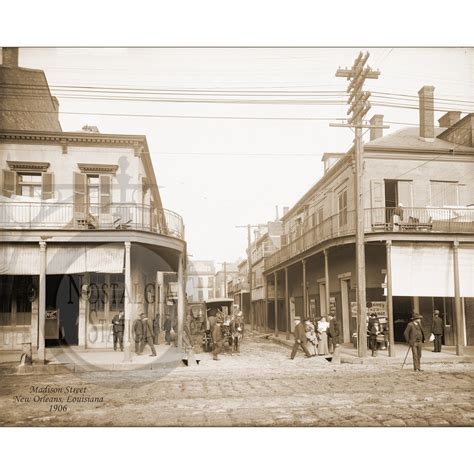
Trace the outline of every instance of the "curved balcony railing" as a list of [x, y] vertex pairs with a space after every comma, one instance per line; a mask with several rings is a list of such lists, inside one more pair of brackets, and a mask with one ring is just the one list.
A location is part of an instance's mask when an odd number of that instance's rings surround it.
[[131, 230], [151, 232], [163, 235], [172, 236], [184, 240], [184, 226], [182, 217], [170, 210], [152, 208], [151, 206], [134, 204], [111, 204], [107, 206], [86, 206], [69, 203], [21, 202], [8, 202], [2, 201], [0, 205], [0, 229], [33, 229], [98, 230]]
[[[448, 233], [474, 233], [474, 207], [450, 207], [438, 208], [434, 207], [414, 208], [383, 208], [364, 209], [364, 230], [366, 234], [375, 232]], [[298, 255], [303, 252], [327, 240], [348, 235], [354, 235], [356, 230], [356, 216], [355, 211], [345, 211], [330, 217], [319, 224], [312, 226], [302, 224], [300, 228], [288, 235], [289, 243], [265, 259], [265, 271], [273, 267]], [[311, 222], [310, 218], [305, 222]]]

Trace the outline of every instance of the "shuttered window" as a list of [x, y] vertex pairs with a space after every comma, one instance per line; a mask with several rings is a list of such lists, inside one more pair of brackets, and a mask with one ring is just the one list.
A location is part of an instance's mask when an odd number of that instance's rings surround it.
[[111, 198], [111, 177], [108, 175], [100, 175], [100, 207], [101, 213], [106, 214], [110, 214]]
[[457, 206], [459, 201], [458, 200], [458, 182], [431, 181], [431, 205], [435, 207], [452, 206]]
[[74, 212], [77, 219], [84, 219], [86, 214], [86, 175], [82, 173], [74, 173], [73, 177], [74, 195]]

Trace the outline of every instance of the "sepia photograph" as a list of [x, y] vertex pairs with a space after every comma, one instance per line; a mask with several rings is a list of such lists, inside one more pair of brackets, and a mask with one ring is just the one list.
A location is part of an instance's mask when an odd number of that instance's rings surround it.
[[265, 48], [167, 47], [130, 48], [2, 47], [0, 71], [0, 228], [0, 423], [4, 426], [276, 426], [372, 427], [473, 426], [474, 414], [472, 398], [474, 349], [474, 48]]

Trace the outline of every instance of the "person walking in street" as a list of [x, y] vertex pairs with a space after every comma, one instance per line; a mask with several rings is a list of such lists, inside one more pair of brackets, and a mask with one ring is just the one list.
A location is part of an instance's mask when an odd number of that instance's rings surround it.
[[330, 316], [329, 326], [327, 331], [328, 339], [328, 348], [330, 353], [334, 353], [335, 348], [339, 346], [340, 326], [335, 316]]
[[299, 317], [295, 317], [295, 321], [296, 323], [294, 331], [294, 336], [295, 340], [290, 357], [293, 360], [295, 357], [299, 347], [301, 347], [307, 358], [312, 357], [308, 350], [306, 346], [307, 340], [304, 323], [300, 319]]
[[329, 328], [329, 324], [324, 316], [317, 322], [317, 331], [319, 336], [318, 353], [320, 355], [328, 355], [328, 348], [327, 331]]
[[166, 317], [163, 327], [163, 328], [165, 332], [165, 340], [167, 345], [170, 345], [171, 343], [171, 337], [172, 323], [171, 318], [169, 314], [167, 314]]
[[156, 356], [157, 354], [155, 348], [153, 344], [153, 332], [152, 325], [144, 313], [141, 313], [140, 316], [142, 323], [143, 330], [141, 342], [140, 353], [142, 353], [145, 345], [149, 346], [152, 352], [151, 356]]
[[433, 352], [441, 352], [442, 342], [442, 338], [444, 331], [444, 324], [443, 320], [440, 316], [439, 310], [435, 310], [433, 316], [431, 328], [431, 332], [434, 336], [434, 348]]
[[139, 318], [134, 321], [132, 329], [134, 339], [135, 343], [135, 352], [138, 356], [139, 355], [141, 351], [141, 345], [143, 334], [143, 326], [141, 318]]
[[377, 336], [381, 335], [382, 333], [378, 322], [376, 322], [371, 325], [369, 332], [369, 343], [372, 353], [372, 357], [376, 357], [377, 356], [378, 344]]
[[153, 320], [153, 334], [154, 344], [158, 345], [159, 343], [160, 323], [160, 315], [158, 314], [156, 314], [154, 319]]
[[222, 351], [224, 343], [224, 338], [221, 327], [224, 320], [224, 318], [220, 315], [216, 318], [216, 322], [212, 330], [212, 334], [214, 346], [213, 353], [213, 360], [221, 360], [217, 357]]
[[119, 345], [121, 351], [123, 351], [124, 326], [125, 322], [124, 317], [124, 312], [119, 310], [119, 313], [114, 316], [112, 320], [113, 336], [113, 347], [115, 352], [117, 349], [117, 345]]
[[421, 368], [422, 344], [425, 342], [425, 336], [421, 324], [422, 315], [421, 314], [414, 312], [410, 322], [405, 330], [404, 335], [405, 339], [409, 345], [412, 351], [413, 357], [414, 371], [422, 371]]

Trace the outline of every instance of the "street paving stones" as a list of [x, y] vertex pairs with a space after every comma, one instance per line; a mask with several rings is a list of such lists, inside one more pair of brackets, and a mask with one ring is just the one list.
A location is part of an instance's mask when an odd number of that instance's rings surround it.
[[[201, 364], [164, 371], [155, 370], [46, 375], [2, 376], [0, 388], [0, 424], [6, 426], [388, 426], [474, 426], [474, 364], [467, 363], [453, 364], [433, 363], [425, 366], [423, 373], [415, 373], [408, 367], [386, 365], [332, 364], [321, 358], [305, 359], [300, 352], [294, 360], [290, 360], [288, 348], [257, 337], [251, 336], [246, 338], [240, 355], [223, 354], [220, 361], [213, 361], [211, 354], [201, 354]], [[69, 403], [66, 412], [51, 412], [49, 403], [18, 403], [14, 396], [27, 395], [31, 386], [86, 387], [88, 396], [103, 397], [103, 402]]]

